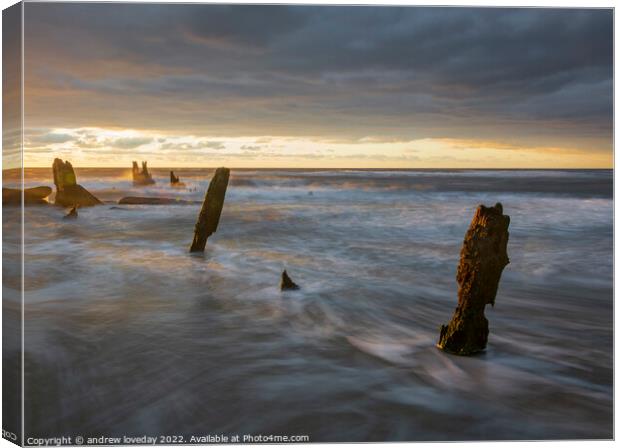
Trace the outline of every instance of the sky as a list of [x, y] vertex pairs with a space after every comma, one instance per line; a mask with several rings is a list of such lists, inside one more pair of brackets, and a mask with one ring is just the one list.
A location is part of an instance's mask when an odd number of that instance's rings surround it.
[[24, 20], [25, 90], [25, 166], [51, 166], [54, 156], [69, 159], [76, 166], [131, 166], [131, 160], [148, 160], [151, 167], [319, 167], [382, 168], [611, 168], [613, 163], [613, 18], [611, 9], [537, 9], [244, 5], [25, 3]]

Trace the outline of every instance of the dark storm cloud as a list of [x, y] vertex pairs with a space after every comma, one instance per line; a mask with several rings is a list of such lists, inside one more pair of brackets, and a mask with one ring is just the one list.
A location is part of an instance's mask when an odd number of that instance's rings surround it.
[[26, 53], [29, 83], [33, 85], [30, 111], [33, 121], [43, 125], [99, 125], [187, 129], [230, 134], [336, 136], [353, 140], [369, 135], [416, 137], [493, 137], [509, 135], [532, 135], [542, 139], [567, 139], [596, 134], [609, 141], [612, 128], [612, 48], [613, 23], [611, 10], [349, 7], [84, 4], [26, 4]]
[[2, 66], [2, 106], [3, 110], [2, 119], [3, 131], [2, 135], [3, 147], [3, 169], [14, 169], [20, 167], [21, 163], [22, 136], [21, 119], [22, 111], [21, 106], [20, 84], [22, 74], [20, 65], [14, 62], [20, 59], [22, 50], [21, 41], [22, 30], [20, 17], [22, 12], [18, 4], [3, 10], [2, 19], [2, 37], [3, 41]]

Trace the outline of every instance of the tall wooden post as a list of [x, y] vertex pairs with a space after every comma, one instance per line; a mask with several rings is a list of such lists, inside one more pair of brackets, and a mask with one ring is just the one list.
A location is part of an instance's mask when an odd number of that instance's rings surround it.
[[509, 216], [503, 215], [502, 205], [498, 202], [493, 208], [482, 205], [478, 207], [465, 237], [460, 256], [460, 263], [457, 270], [458, 294], [458, 305], [449, 324], [441, 326], [438, 347], [448, 352], [461, 355], [469, 355], [486, 349], [488, 334], [488, 322], [484, 314], [486, 304], [494, 305], [496, 294], [503, 269], [509, 262], [507, 252]]
[[212, 233], [216, 232], [224, 202], [226, 192], [229, 179], [230, 170], [227, 168], [218, 168], [215, 173], [210, 183], [196, 224], [194, 238], [189, 252], [204, 252], [207, 240]]

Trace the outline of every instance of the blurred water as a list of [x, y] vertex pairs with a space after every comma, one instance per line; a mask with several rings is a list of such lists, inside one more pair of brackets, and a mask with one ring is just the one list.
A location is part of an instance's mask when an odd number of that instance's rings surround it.
[[[204, 257], [187, 254], [200, 205], [110, 207], [124, 195], [167, 196], [201, 201], [213, 170], [174, 170], [188, 188], [170, 189], [167, 170], [153, 170], [158, 184], [145, 188], [132, 188], [129, 170], [79, 169], [78, 181], [108, 204], [81, 210], [78, 221], [62, 221], [65, 210], [54, 207], [29, 207], [26, 212], [25, 252], [26, 436], [105, 435], [308, 434], [312, 441], [353, 441], [612, 438], [613, 234], [612, 171], [497, 171], [233, 170], [218, 233], [210, 237]], [[491, 331], [487, 353], [471, 358], [454, 357], [435, 349], [440, 324], [448, 322], [456, 304], [455, 274], [462, 240], [477, 204], [499, 202], [511, 218], [509, 252], [511, 263], [505, 268], [495, 306], [487, 311]], [[52, 185], [50, 169], [26, 171], [26, 186]], [[282, 294], [278, 289], [279, 274], [284, 268], [303, 289]]]

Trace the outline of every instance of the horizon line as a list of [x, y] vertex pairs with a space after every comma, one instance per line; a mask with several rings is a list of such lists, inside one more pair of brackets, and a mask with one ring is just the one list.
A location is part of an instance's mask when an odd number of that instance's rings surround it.
[[[614, 170], [614, 167], [511, 167], [452, 167], [448, 166], [444, 167], [297, 167], [293, 166], [287, 167], [280, 167], [276, 166], [272, 167], [239, 167], [220, 165], [215, 166], [200, 166], [196, 167], [186, 166], [149, 166], [148, 169], [175, 169], [179, 170], [204, 169], [215, 169], [223, 167], [240, 170], [272, 170], [276, 169], [285, 170], [366, 170], [383, 171], [406, 170], [477, 170], [481, 171], [496, 170], [521, 170], [521, 171], [534, 170]], [[124, 169], [131, 170], [132, 168], [128, 166], [80, 166], [72, 165], [74, 169]], [[23, 169], [52, 169], [52, 166], [24, 166], [13, 168], [3, 168], [2, 171], [7, 171]]]

